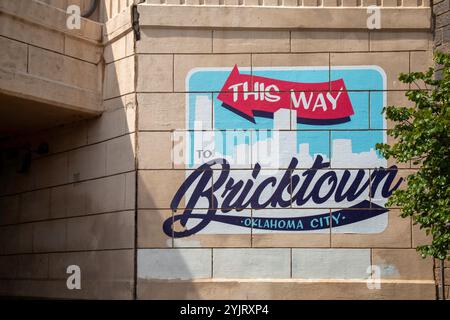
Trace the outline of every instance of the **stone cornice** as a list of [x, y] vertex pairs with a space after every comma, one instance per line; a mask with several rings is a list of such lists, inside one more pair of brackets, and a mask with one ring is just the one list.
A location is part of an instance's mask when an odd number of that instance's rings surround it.
[[[319, 7], [256, 7], [234, 6], [192, 6], [170, 5], [155, 5], [139, 4], [140, 26], [159, 27], [213, 28], [297, 29], [362, 29], [367, 30], [367, 19], [369, 15], [367, 8]], [[394, 8], [380, 7], [381, 29], [431, 29], [431, 13], [430, 8], [424, 7], [402, 8]]]

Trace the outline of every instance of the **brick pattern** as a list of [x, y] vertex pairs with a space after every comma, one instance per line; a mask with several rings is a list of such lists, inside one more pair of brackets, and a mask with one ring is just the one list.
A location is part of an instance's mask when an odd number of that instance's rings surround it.
[[[353, 283], [348, 290], [358, 290], [355, 283], [366, 280], [368, 265], [380, 264], [382, 281], [411, 280], [411, 298], [414, 294], [414, 281], [423, 282], [423, 297], [434, 298], [433, 262], [429, 259], [423, 261], [414, 248], [418, 244], [429, 240], [406, 219], [400, 218], [398, 209], [394, 208], [389, 214], [388, 226], [384, 232], [377, 234], [336, 233], [331, 229], [324, 233], [292, 234], [261, 234], [254, 230], [237, 234], [197, 235], [186, 238], [173, 238], [162, 233], [161, 223], [173, 215], [169, 206], [173, 194], [184, 180], [186, 173], [184, 166], [175, 162], [171, 141], [177, 141], [178, 133], [185, 132], [186, 76], [193, 67], [232, 67], [235, 63], [242, 67], [283, 66], [329, 66], [330, 70], [339, 65], [380, 65], [387, 73], [388, 104], [409, 104], [403, 93], [409, 88], [397, 81], [399, 72], [425, 69], [431, 62], [431, 33], [424, 31], [378, 31], [374, 32], [354, 31], [291, 31], [160, 29], [142, 26], [142, 40], [137, 43], [138, 79], [137, 98], [139, 107], [138, 118], [138, 254], [147, 263], [138, 264], [137, 295], [141, 298], [225, 298], [239, 290], [248, 298], [259, 298], [266, 295], [250, 290], [248, 286], [259, 286], [262, 278], [275, 297], [279, 297], [274, 291], [278, 284], [284, 288], [289, 288], [280, 279], [292, 281], [317, 280], [325, 281], [322, 290], [333, 290], [333, 298], [341, 295], [334, 291], [332, 281], [348, 281]], [[177, 272], [164, 274], [156, 265], [156, 260], [168, 268], [178, 264]], [[401, 177], [413, 172], [411, 164], [399, 164]], [[368, 119], [358, 130], [379, 129]], [[384, 293], [389, 296], [389, 285], [383, 283]], [[258, 210], [247, 210], [249, 215], [258, 216]], [[245, 285], [237, 285], [232, 279], [244, 280]], [[280, 209], [280, 214], [296, 209], [292, 208]], [[369, 290], [361, 296], [375, 297]], [[314, 299], [322, 294], [315, 292]], [[199, 46], [190, 46], [193, 41]], [[289, 297], [297, 297], [293, 292]], [[158, 66], [151, 69], [148, 65]], [[292, 129], [288, 123], [286, 129]]]
[[[385, 0], [367, 0], [363, 1], [351, 0], [259, 0], [118, 0], [112, 1], [106, 0], [101, 2], [98, 8], [89, 19], [102, 22], [108, 21], [121, 13], [134, 3], [145, 3], [151, 5], [183, 5], [187, 6], [192, 5], [219, 6], [247, 6], [292, 7], [366, 7], [370, 5], [375, 5], [385, 7], [430, 7], [430, 0], [405, 0], [401, 1]], [[83, 13], [87, 8], [88, 2], [81, 0], [43, 0], [46, 4], [65, 10], [67, 6], [72, 4], [79, 5]]]
[[[0, 296], [19, 296], [73, 299], [130, 299], [133, 286], [132, 280], [134, 271], [133, 266], [129, 261], [133, 259], [134, 254], [133, 250], [108, 250], [103, 251], [86, 251], [33, 254], [17, 254], [5, 256], [0, 256]], [[67, 265], [77, 264], [82, 270], [82, 290], [68, 290], [66, 286], [67, 275], [66, 271]]]
[[379, 266], [381, 279], [392, 280], [433, 280], [433, 259], [422, 259], [414, 249], [361, 249], [349, 248], [343, 249], [319, 248], [213, 248], [182, 248], [168, 249], [156, 248], [154, 249], [138, 249], [138, 278], [142, 280], [184, 280], [207, 279], [318, 279], [354, 279], [367, 279], [371, 276], [368, 270], [371, 263]]
[[[445, 298], [446, 300], [450, 299], [450, 263], [447, 259], [445, 262], [444, 260], [444, 292]], [[435, 268], [434, 269], [434, 275], [437, 283], [436, 290], [438, 291], [438, 295], [439, 299], [442, 299], [441, 288], [440, 289], [441, 279], [440, 260], [436, 259], [435, 258], [434, 264]]]
[[435, 28], [434, 39], [435, 49], [445, 52], [450, 52], [450, 0], [442, 0], [438, 1], [433, 1], [433, 9]]
[[[104, 113], [98, 118], [18, 138], [13, 142], [17, 145], [29, 143], [35, 148], [42, 140], [50, 143], [50, 154], [34, 157], [29, 174], [17, 174], [18, 159], [6, 159], [7, 169], [1, 172], [0, 199], [0, 243], [0, 295], [90, 298], [132, 298], [135, 285], [138, 298], [355, 298], [433, 298], [435, 294], [431, 260], [421, 260], [414, 249], [414, 243], [427, 240], [406, 220], [401, 220], [396, 209], [390, 212], [389, 226], [383, 233], [363, 236], [351, 233], [337, 234], [330, 229], [325, 233], [288, 236], [276, 234], [262, 235], [252, 230], [239, 234], [200, 235], [185, 239], [175, 239], [162, 233], [161, 222], [171, 218], [170, 201], [185, 177], [185, 168], [173, 162], [172, 143], [177, 130], [185, 131], [185, 79], [189, 70], [196, 67], [267, 66], [328, 66], [330, 71], [337, 65], [378, 64], [387, 71], [389, 102], [400, 103], [407, 88], [396, 80], [398, 73], [423, 68], [428, 60], [430, 33], [414, 31], [380, 32], [272, 30], [267, 31], [151, 28], [142, 26], [142, 40], [135, 44], [131, 32], [122, 32], [105, 46], [105, 78], [103, 86]], [[317, 6], [376, 4], [372, 1], [206, 1], [196, 3], [206, 5], [237, 5], [295, 6], [307, 4]], [[78, 264], [87, 275], [86, 291], [70, 291], [65, 288], [65, 268], [70, 264]], [[369, 263], [382, 265], [383, 290], [368, 290], [365, 280]], [[24, 68], [23, 64], [7, 52], [2, 62]], [[411, 164], [403, 164], [400, 170], [405, 175], [412, 170]], [[137, 259], [137, 284], [133, 280], [135, 255]], [[373, 129], [368, 116], [366, 125], [358, 130]], [[15, 44], [19, 57], [24, 54], [21, 44]], [[196, 4], [194, 0], [185, 0], [185, 5]], [[246, 215], [260, 214], [249, 209]], [[370, 95], [370, 87], [362, 91]], [[413, 0], [403, 5], [415, 5]], [[285, 210], [301, 210], [292, 207]]]
[[[135, 142], [136, 102], [134, 80], [134, 41], [132, 32], [128, 31], [108, 43], [105, 50], [105, 87], [102, 108], [104, 112], [100, 117], [17, 137], [4, 148], [29, 144], [33, 150], [42, 142], [48, 142], [50, 153], [40, 156], [34, 154], [29, 172], [23, 174], [16, 172], [22, 160], [20, 155], [2, 160], [5, 166], [1, 173], [0, 212], [0, 296], [24, 296], [57, 298], [132, 299], [134, 290], [135, 204]], [[61, 44], [51, 37], [39, 39], [27, 44], [1, 37], [0, 40], [9, 50], [2, 50], [2, 68], [14, 68], [75, 86], [102, 91], [101, 82], [96, 76], [99, 70], [102, 74], [103, 47], [99, 46], [98, 56], [92, 56], [83, 46], [91, 43], [61, 35]], [[80, 266], [82, 290], [68, 290], [66, 286], [67, 277], [66, 268], [73, 264]]]
[[376, 300], [385, 299], [412, 299], [419, 300], [426, 299], [433, 300], [435, 295], [434, 282], [411, 282], [407, 283], [391, 281], [381, 283], [383, 290], [367, 290], [367, 281], [350, 281], [346, 280], [330, 281], [315, 281], [299, 279], [279, 280], [275, 281], [231, 279], [217, 280], [209, 280], [199, 279], [195, 281], [154, 281], [146, 280], [138, 283], [138, 296], [144, 299], [160, 299], [165, 300], [176, 299], [180, 300], [187, 299], [198, 299], [205, 300], [218, 299], [223, 300], [231, 299], [279, 300], [299, 300], [303, 299], [314, 300], [321, 299], [336, 300], [367, 300], [372, 299]]
[[[3, 89], [13, 93], [26, 95], [35, 99], [58, 105], [62, 105], [69, 109], [91, 113], [99, 113], [103, 65], [102, 61], [103, 49], [101, 42], [101, 29], [98, 24], [85, 20], [81, 30], [78, 34], [74, 33], [67, 29], [61, 30], [61, 25], [56, 22], [64, 19], [60, 12], [53, 9], [54, 20], [46, 19], [37, 19], [28, 11], [16, 12], [16, 7], [10, 2], [10, 7], [5, 7], [5, 13], [0, 16], [1, 29], [0, 34], [1, 51], [0, 80]], [[38, 10], [37, 16], [45, 16], [46, 7], [41, 3], [32, 2], [27, 10]]]
[[406, 0], [400, 1], [378, 0], [365, 0], [361, 1], [353, 0], [344, 0], [340, 1], [336, 0], [145, 0], [145, 3], [151, 5], [188, 5], [233, 6], [259, 6], [282, 7], [366, 7], [372, 5], [391, 7], [430, 7], [430, 0]]
[[[89, 19], [102, 22], [106, 22], [108, 20], [113, 18], [122, 12], [128, 7], [134, 3], [134, 0], [117, 0], [111, 1], [107, 0], [99, 1], [99, 5], [98, 7], [89, 18]], [[43, 2], [60, 9], [65, 10], [68, 6], [73, 5], [78, 5], [82, 12], [86, 12], [88, 9], [91, 3], [90, 1], [78, 0], [42, 0]]]

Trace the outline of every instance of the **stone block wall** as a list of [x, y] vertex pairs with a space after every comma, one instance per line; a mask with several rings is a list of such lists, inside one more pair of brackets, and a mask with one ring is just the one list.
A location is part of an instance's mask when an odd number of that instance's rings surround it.
[[[98, 6], [89, 19], [96, 21], [102, 22], [106, 22], [111, 19], [118, 15], [122, 12], [126, 10], [129, 6], [140, 1], [130, 0], [100, 0]], [[82, 13], [87, 12], [94, 0], [42, 0], [42, 2], [65, 11], [69, 5], [78, 5], [80, 8]]]
[[365, 7], [373, 5], [388, 7], [429, 7], [430, 3], [428, 0], [346, 0], [143, 0], [137, 2], [145, 2], [146, 4], [163, 5], [186, 5], [225, 6], [246, 6], [287, 7]]
[[[219, 93], [207, 82], [191, 90], [187, 81], [194, 70], [221, 68], [230, 72], [234, 65], [251, 74], [257, 74], [258, 68], [271, 67], [288, 68], [321, 66], [332, 72], [334, 67], [376, 65], [386, 72], [386, 104], [408, 105], [404, 92], [409, 88], [397, 80], [399, 73], [425, 69], [431, 62], [432, 38], [429, 29], [364, 30], [365, 24], [346, 25], [347, 21], [359, 21], [352, 12], [335, 13], [333, 22], [336, 28], [342, 23], [339, 31], [322, 30], [299, 11], [296, 16], [307, 28], [299, 30], [293, 21], [290, 29], [290, 11], [264, 11], [257, 8], [248, 8], [238, 31], [232, 17], [239, 13], [230, 8], [226, 10], [178, 6], [163, 6], [158, 3], [149, 6], [139, 5], [141, 40], [136, 42], [138, 120], [137, 135], [137, 205], [138, 209], [137, 250], [137, 299], [230, 298], [271, 298], [275, 299], [326, 298], [435, 298], [435, 291], [432, 259], [421, 259], [414, 247], [427, 240], [424, 234], [407, 219], [400, 218], [398, 208], [389, 210], [387, 226], [381, 233], [365, 234], [350, 231], [341, 233], [333, 228], [321, 233], [265, 233], [253, 228], [235, 230], [224, 224], [188, 237], [176, 237], [163, 231], [162, 225], [190, 208], [186, 197], [173, 212], [170, 203], [181, 184], [199, 165], [192, 167], [178, 161], [177, 145], [183, 154], [189, 152], [184, 134], [189, 131], [188, 98], [198, 90], [206, 96], [203, 110], [215, 120], [220, 114], [214, 101]], [[336, 210], [326, 203], [316, 208], [300, 209], [293, 203], [288, 208], [233, 211], [224, 214], [253, 217], [318, 213], [325, 209]], [[368, 265], [376, 265], [381, 267], [381, 290], [369, 290], [366, 285]], [[374, 132], [381, 129], [367, 116], [367, 120], [353, 129], [360, 132]], [[256, 162], [251, 162], [239, 167], [231, 167], [232, 172], [248, 177]], [[408, 163], [398, 164], [400, 176], [405, 177], [416, 169]], [[203, 120], [201, 130], [214, 131], [209, 116]], [[359, 90], [359, 94], [374, 94], [371, 87], [361, 90], [354, 86], [346, 90]], [[386, 23], [397, 28], [401, 21], [384, 16]], [[250, 131], [237, 129], [237, 136], [253, 135]], [[174, 221], [174, 233], [187, 228]], [[288, 123], [283, 132], [295, 132], [296, 128]], [[213, 185], [212, 191], [218, 198], [224, 189], [216, 190]], [[195, 208], [209, 208], [206, 200]], [[331, 130], [325, 134], [350, 134]], [[355, 172], [359, 167], [349, 164], [350, 171]], [[368, 163], [364, 167], [367, 171], [375, 169]], [[165, 10], [173, 12], [169, 18], [164, 15]], [[270, 23], [264, 19], [272, 16]]]
[[441, 51], [448, 52], [450, 51], [450, 2], [447, 0], [442, 0], [440, 1], [433, 1], [434, 26], [435, 28], [434, 41], [436, 49]]
[[[193, 226], [173, 220], [187, 208], [204, 215], [206, 209], [211, 209], [206, 198], [191, 209], [186, 197], [174, 208], [171, 203], [177, 191], [191, 173], [207, 173], [181, 160], [190, 149], [186, 136], [219, 131], [212, 126], [217, 120], [227, 127], [228, 120], [215, 101], [221, 92], [211, 86], [221, 82], [213, 75], [193, 89], [188, 84], [196, 70], [229, 73], [236, 64], [241, 73], [254, 77], [266, 70], [288, 71], [293, 70], [320, 70], [329, 85], [335, 71], [343, 67], [355, 70], [362, 66], [376, 66], [385, 72], [383, 90], [370, 86], [363, 77], [346, 87], [346, 91], [366, 102], [354, 106], [363, 117], [349, 129], [306, 129], [291, 121], [281, 122], [274, 132], [282, 135], [287, 146], [298, 132], [324, 142], [329, 156], [333, 151], [332, 139], [353, 135], [360, 141], [384, 132], [391, 124], [384, 124], [371, 108], [371, 96], [384, 96], [383, 104], [409, 105], [404, 93], [409, 87], [397, 81], [398, 73], [424, 69], [431, 63], [432, 41], [429, 4], [421, 1], [383, 2], [384, 6], [396, 7], [382, 10], [382, 30], [368, 30], [366, 6], [373, 3], [356, 1], [304, 1], [203, 2], [201, 6], [190, 6], [195, 2], [165, 3], [148, 1], [138, 6], [140, 40], [136, 41], [131, 26], [131, 11], [126, 9], [105, 24], [103, 38], [106, 44], [104, 50], [103, 113], [101, 117], [17, 138], [14, 145], [31, 143], [33, 147], [44, 141], [49, 143], [50, 155], [35, 156], [28, 173], [16, 173], [21, 158], [5, 159], [9, 167], [1, 172], [0, 207], [0, 295], [52, 297], [150, 299], [433, 299], [436, 294], [432, 259], [421, 259], [414, 247], [429, 240], [410, 220], [400, 218], [398, 208], [390, 208], [382, 229], [372, 233], [359, 229], [339, 229], [329, 225], [318, 232], [262, 232], [256, 228], [243, 228], [217, 224], [185, 238], [174, 235]], [[289, 204], [283, 208], [239, 208], [223, 214], [250, 218], [305, 216], [323, 214], [331, 219], [332, 213], [342, 207], [331, 202], [301, 207], [289, 194]], [[318, 174], [331, 170], [342, 175], [346, 169], [354, 176], [361, 169], [366, 176], [377, 170], [373, 162], [359, 163], [344, 159], [344, 165], [332, 161], [330, 169], [317, 169]], [[190, 126], [189, 100], [200, 93], [205, 117], [200, 119], [201, 131]], [[82, 290], [67, 290], [65, 268], [71, 264], [80, 265], [82, 272]], [[234, 177], [248, 177], [255, 168], [255, 159], [230, 167]], [[368, 289], [368, 270], [370, 265], [379, 266], [380, 289]], [[221, 170], [214, 170], [206, 184], [216, 196], [226, 193], [225, 186], [214, 185]], [[409, 163], [395, 163], [388, 161], [387, 166], [398, 165], [397, 181], [417, 169]], [[261, 170], [268, 177], [287, 171], [286, 163], [274, 168], [266, 167]], [[255, 132], [237, 127], [236, 136], [253, 139]], [[303, 165], [290, 171], [301, 176], [310, 166]], [[383, 200], [367, 193], [363, 198], [377, 204]], [[165, 223], [174, 228], [162, 230]], [[186, 186], [193, 188], [199, 181]]]
[[[61, 40], [61, 47], [48, 52], [41, 44], [36, 47], [28, 44], [29, 70], [50, 77], [67, 77], [77, 84], [91, 88], [98, 86], [103, 94], [102, 101], [98, 107], [104, 110], [101, 116], [38, 132], [19, 136], [2, 144], [2, 163], [0, 195], [0, 296], [101, 299], [132, 299], [134, 294], [135, 192], [135, 116], [136, 106], [134, 76], [134, 42], [129, 19], [127, 25], [118, 24], [122, 31], [117, 33], [118, 26], [110, 25], [101, 37], [107, 40], [95, 59], [105, 60], [100, 69], [105, 79], [94, 86], [83, 68], [91, 66], [89, 58], [82, 55], [89, 52], [76, 45], [76, 60], [62, 55], [58, 52], [71, 44], [69, 39]], [[36, 150], [43, 141], [49, 145], [49, 153], [44, 155], [33, 154], [29, 171], [19, 174], [24, 153], [27, 149]], [[81, 270], [81, 290], [68, 290], [66, 282], [69, 275], [66, 271], [69, 265], [78, 265]], [[64, 67], [62, 71], [54, 62], [59, 59]], [[56, 39], [48, 36], [47, 42]]]
[[[20, 130], [31, 130], [46, 119], [52, 127], [63, 123], [74, 122], [87, 117], [101, 114], [101, 99], [103, 67], [102, 25], [82, 18], [79, 30], [69, 30], [66, 26], [66, 13], [36, 1], [1, 1], [0, 6], [1, 13], [0, 20], [1, 63], [0, 68], [0, 94], [8, 96], [12, 99], [32, 99], [36, 101], [36, 106], [22, 105], [17, 106], [20, 119], [2, 120], [1, 133], [11, 132], [16, 133]], [[15, 112], [4, 111], [6, 117]], [[21, 120], [29, 125], [22, 125]], [[60, 118], [54, 114], [61, 114]]]
[[[434, 41], [435, 49], [444, 52], [450, 52], [450, 0], [443, 0], [441, 1], [433, 1], [434, 27], [435, 25], [434, 37]], [[445, 290], [446, 298], [449, 299], [450, 295], [450, 265], [446, 260], [445, 265], [444, 277], [445, 279]], [[440, 276], [439, 261], [435, 261], [437, 267], [435, 271], [436, 275], [436, 279], [439, 280]]]

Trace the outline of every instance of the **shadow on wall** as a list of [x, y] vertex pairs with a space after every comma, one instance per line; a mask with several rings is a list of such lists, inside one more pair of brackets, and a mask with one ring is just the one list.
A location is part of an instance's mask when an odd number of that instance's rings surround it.
[[[169, 179], [168, 175], [164, 174], [161, 180], [161, 173], [168, 172], [163, 170], [149, 170], [139, 169], [138, 174], [138, 193], [137, 262], [137, 299], [203, 299], [207, 293], [202, 290], [202, 284], [194, 280], [212, 278], [212, 248], [187, 247], [185, 242], [181, 248], [172, 236], [166, 235], [163, 230], [163, 223], [168, 219], [173, 219], [173, 213], [169, 206], [174, 194], [173, 190], [179, 189], [179, 179]], [[138, 149], [150, 148], [153, 146], [141, 144], [141, 140], [138, 140]], [[151, 108], [151, 105], [139, 105], [139, 108]], [[181, 169], [179, 173], [185, 173]], [[138, 154], [149, 154], [143, 152]]]
[[[173, 242], [171, 238], [162, 239], [161, 235], [163, 222], [164, 222], [163, 215], [167, 215], [170, 210], [138, 210], [138, 238], [137, 261], [137, 299], [200, 299], [201, 295], [196, 286], [192, 281], [198, 278], [211, 278], [211, 249], [195, 248], [179, 248], [173, 247]], [[140, 192], [146, 192], [142, 188]]]
[[[21, 170], [23, 155], [23, 150], [12, 154], [1, 152], [0, 191], [0, 296], [40, 297], [46, 298], [115, 299], [132, 299], [137, 285], [137, 298], [146, 299], [162, 297], [173, 298], [200, 298], [192, 282], [175, 279], [211, 278], [211, 249], [173, 249], [173, 238], [163, 239], [162, 224], [170, 210], [154, 209], [159, 207], [151, 204], [137, 211], [136, 198], [137, 191], [151, 199], [158, 185], [147, 186], [136, 182], [136, 151], [135, 144], [137, 131], [136, 124], [137, 109], [134, 82], [134, 56], [128, 53], [126, 57], [105, 50], [105, 58], [109, 53], [110, 61], [106, 61], [104, 88], [104, 113], [99, 117], [24, 135], [16, 135], [0, 143], [0, 150], [13, 149], [23, 146], [35, 150], [43, 141], [49, 145], [49, 153], [40, 155], [33, 152], [28, 170]], [[66, 271], [69, 265], [78, 265], [81, 270], [81, 290], [68, 290], [66, 283], [69, 276]], [[135, 254], [142, 263], [135, 265]], [[135, 245], [136, 229], [138, 240], [138, 251]], [[135, 284], [135, 269], [139, 273]], [[153, 106], [144, 105], [138, 107], [149, 108]]]
[[[131, 90], [127, 95], [118, 94], [104, 101], [105, 111], [100, 117], [25, 135], [17, 135], [1, 143], [0, 150], [20, 150], [17, 152], [1, 152], [2, 167], [0, 180], [0, 296], [97, 299], [132, 299], [134, 290], [135, 190], [135, 113], [134, 94]], [[23, 145], [34, 151], [43, 141], [49, 145], [49, 153], [42, 155], [32, 153], [31, 161], [28, 169], [22, 173]], [[67, 267], [75, 264], [81, 268], [81, 290], [69, 290], [65, 284], [70, 275], [66, 273]]]
[[[134, 250], [134, 154], [131, 139], [133, 133], [116, 132], [119, 119], [126, 120], [124, 108], [108, 112], [99, 118], [16, 138], [9, 142], [10, 147], [27, 142], [33, 147], [43, 141], [49, 143], [50, 153], [43, 156], [33, 155], [29, 170], [23, 173], [17, 172], [21, 162], [20, 156], [6, 159], [1, 173], [0, 200], [0, 296], [101, 299], [106, 298], [131, 299], [133, 294]], [[78, 265], [81, 269], [81, 290], [68, 290], [66, 284], [68, 276], [66, 270], [69, 265]], [[130, 131], [126, 125], [121, 130]], [[120, 152], [119, 162], [116, 154]]]

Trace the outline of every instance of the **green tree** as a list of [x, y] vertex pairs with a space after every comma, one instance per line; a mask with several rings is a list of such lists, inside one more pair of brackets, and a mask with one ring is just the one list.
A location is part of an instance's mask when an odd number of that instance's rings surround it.
[[419, 224], [420, 228], [425, 230], [427, 235], [432, 234], [432, 242], [428, 245], [422, 245], [417, 248], [423, 256], [432, 256], [442, 260], [446, 259], [450, 260], [450, 115], [450, 55], [438, 52], [433, 56], [437, 67], [431, 67], [425, 72], [414, 72], [399, 75], [400, 81], [411, 85], [405, 96], [414, 103], [414, 107], [392, 106], [385, 107], [383, 111], [388, 119], [394, 122], [395, 126], [387, 131], [388, 135], [396, 139], [396, 143], [390, 145], [377, 143], [376, 147], [384, 157], [388, 159], [392, 157], [402, 164], [411, 161], [416, 165], [420, 165], [420, 169], [415, 173], [407, 177], [407, 187], [402, 190], [396, 190], [388, 200], [387, 205], [397, 205], [401, 207], [401, 217], [412, 217], [414, 224]]

